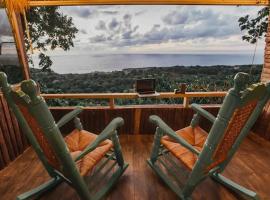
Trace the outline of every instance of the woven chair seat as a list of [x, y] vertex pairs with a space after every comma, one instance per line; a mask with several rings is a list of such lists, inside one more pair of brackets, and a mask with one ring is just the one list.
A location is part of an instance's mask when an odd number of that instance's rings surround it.
[[[113, 142], [109, 140], [105, 140], [94, 150], [89, 153], [83, 157], [83, 158], [76, 162], [77, 167], [79, 170], [81, 175], [84, 176], [88, 175], [92, 170], [94, 167], [105, 155], [113, 146]], [[97, 135], [87, 131], [83, 130], [79, 131], [78, 129], [74, 129], [69, 135], [65, 137], [65, 141], [68, 147], [72, 157], [75, 158], [90, 144], [97, 138]]]
[[[184, 147], [168, 136], [163, 136], [161, 140], [161, 144], [162, 144], [177, 158], [190, 170], [192, 170], [197, 160], [197, 155], [193, 153]], [[190, 144], [195, 148], [200, 151], [201, 151], [207, 137], [207, 133], [202, 129], [198, 126], [194, 128], [190, 126], [176, 131], [177, 135], [181, 136], [183, 138]]]

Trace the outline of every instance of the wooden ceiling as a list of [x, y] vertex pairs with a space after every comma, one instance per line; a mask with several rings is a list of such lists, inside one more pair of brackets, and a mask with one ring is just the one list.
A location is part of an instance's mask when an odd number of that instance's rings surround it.
[[269, 5], [269, 0], [29, 0], [29, 5], [32, 6], [57, 6], [64, 5], [68, 6], [75, 5], [257, 5], [264, 6]]
[[[68, 6], [90, 5], [222, 5], [251, 6], [265, 6], [269, 5], [270, 0], [29, 0], [29, 6]], [[0, 7], [4, 7], [4, 0], [0, 0]]]

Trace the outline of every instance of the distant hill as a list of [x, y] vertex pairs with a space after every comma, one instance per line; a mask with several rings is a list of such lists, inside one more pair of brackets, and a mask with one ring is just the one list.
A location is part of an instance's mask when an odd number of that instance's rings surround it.
[[19, 63], [18, 56], [13, 54], [7, 54], [5, 55], [0, 55], [0, 65], [4, 65], [4, 66], [8, 65], [12, 65], [19, 66]]

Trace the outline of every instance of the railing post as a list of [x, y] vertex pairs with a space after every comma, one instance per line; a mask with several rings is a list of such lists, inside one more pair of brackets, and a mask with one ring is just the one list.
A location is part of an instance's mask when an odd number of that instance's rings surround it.
[[110, 98], [109, 101], [110, 99], [109, 104], [110, 109], [114, 109], [115, 107], [115, 105], [114, 98]]
[[140, 134], [141, 119], [141, 108], [137, 108], [135, 109], [134, 124], [134, 134]]
[[188, 97], [184, 97], [183, 106], [184, 108], [188, 108], [189, 106], [189, 98]]

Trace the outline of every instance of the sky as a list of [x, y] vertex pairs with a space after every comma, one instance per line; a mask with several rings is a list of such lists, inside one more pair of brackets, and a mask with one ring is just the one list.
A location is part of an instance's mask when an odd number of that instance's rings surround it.
[[0, 10], [0, 42], [8, 42], [13, 41], [12, 34], [8, 20], [6, 14], [5, 10], [3, 8], [1, 9]]
[[[74, 23], [79, 30], [75, 43], [75, 47], [73, 53], [80, 52], [97, 54], [100, 53], [188, 53], [194, 54], [215, 53], [250, 53], [254, 51], [255, 46], [241, 40], [242, 33], [239, 28], [238, 23], [238, 18], [249, 14], [254, 16], [261, 7], [214, 6], [82, 6], [80, 7], [61, 7], [63, 13], [73, 17]], [[258, 52], [262, 54], [264, 47], [264, 42], [263, 40], [258, 43]]]
[[[254, 16], [261, 7], [214, 6], [83, 6], [77, 7], [61, 7], [60, 10], [64, 14], [72, 17], [75, 25], [79, 30], [74, 41], [75, 47], [68, 52], [64, 52], [58, 49], [50, 54], [107, 54], [136, 53], [140, 54], [147, 53], [165, 53], [170, 54], [185, 53], [189, 54], [244, 53], [249, 54], [254, 51], [255, 46], [243, 41], [240, 37], [244, 34], [239, 30], [238, 21], [239, 17], [249, 14]], [[3, 9], [0, 13], [0, 42], [10, 40], [9, 34], [11, 34], [7, 20]], [[264, 47], [264, 39], [258, 43], [257, 53], [263, 53]]]

